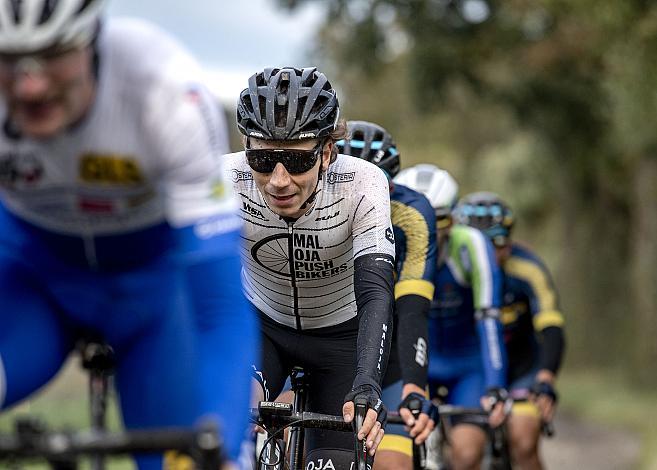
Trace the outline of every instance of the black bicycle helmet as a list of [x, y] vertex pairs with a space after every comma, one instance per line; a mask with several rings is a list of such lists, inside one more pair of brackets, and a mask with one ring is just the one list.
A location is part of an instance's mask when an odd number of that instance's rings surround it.
[[464, 196], [458, 203], [454, 211], [453, 215], [457, 223], [469, 225], [482, 231], [491, 239], [496, 246], [502, 246], [508, 243], [512, 228], [516, 219], [510, 207], [496, 194], [491, 192], [476, 192]]
[[325, 75], [314, 68], [299, 69], [288, 67], [282, 68], [268, 68], [249, 77], [248, 87], [241, 92], [237, 107], [237, 122], [240, 132], [246, 136], [269, 140], [283, 140], [310, 139], [326, 137], [335, 129], [339, 114], [339, 106], [336, 92], [332, 87]]
[[391, 178], [395, 177], [400, 169], [400, 155], [390, 133], [380, 126], [371, 122], [363, 121], [347, 121], [348, 133], [348, 138], [337, 142], [338, 149], [339, 153], [353, 156], [364, 159], [376, 165], [388, 173]]

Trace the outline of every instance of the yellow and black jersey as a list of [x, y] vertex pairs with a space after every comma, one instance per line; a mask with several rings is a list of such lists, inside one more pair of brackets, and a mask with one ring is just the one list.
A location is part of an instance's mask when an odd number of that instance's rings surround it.
[[563, 351], [563, 333], [564, 318], [559, 308], [557, 292], [547, 269], [541, 260], [530, 250], [526, 247], [514, 242], [510, 258], [503, 264], [503, 302], [502, 319], [504, 326], [505, 341], [509, 359], [509, 376], [510, 382], [536, 367], [548, 369], [554, 372], [558, 369]]
[[418, 295], [432, 301], [434, 288], [433, 279], [436, 263], [436, 239], [435, 216], [434, 211], [429, 202], [423, 195], [403, 185], [395, 184], [391, 197], [391, 216], [396, 244], [396, 276], [395, 299], [411, 294]]

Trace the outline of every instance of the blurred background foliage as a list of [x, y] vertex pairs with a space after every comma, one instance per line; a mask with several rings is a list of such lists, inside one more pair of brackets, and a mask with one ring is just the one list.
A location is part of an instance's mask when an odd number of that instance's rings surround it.
[[[312, 57], [339, 88], [344, 117], [377, 121], [392, 132], [402, 153], [403, 166], [430, 161], [451, 171], [461, 184], [461, 194], [482, 189], [498, 191], [518, 213], [516, 237], [529, 241], [546, 260], [556, 278], [567, 320], [569, 368], [613, 367], [630, 383], [643, 387], [657, 384], [654, 366], [657, 361], [657, 131], [657, 3], [645, 0], [330, 0]], [[282, 8], [293, 9], [311, 0], [278, 0]]]

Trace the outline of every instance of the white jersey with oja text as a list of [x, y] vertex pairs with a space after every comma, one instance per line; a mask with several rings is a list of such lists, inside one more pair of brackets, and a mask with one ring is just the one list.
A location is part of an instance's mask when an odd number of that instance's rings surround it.
[[388, 182], [383, 172], [373, 164], [350, 156], [339, 155], [320, 181], [317, 197], [304, 215], [292, 223], [275, 214], [267, 205], [256, 185], [243, 151], [225, 156], [225, 165], [241, 203], [242, 216], [245, 221], [241, 251], [243, 263], [242, 280], [246, 296], [258, 309], [281, 324], [298, 329], [307, 329], [332, 326], [356, 317], [357, 309], [354, 291], [354, 259], [367, 254], [382, 254], [394, 259], [394, 238], [391, 224]]

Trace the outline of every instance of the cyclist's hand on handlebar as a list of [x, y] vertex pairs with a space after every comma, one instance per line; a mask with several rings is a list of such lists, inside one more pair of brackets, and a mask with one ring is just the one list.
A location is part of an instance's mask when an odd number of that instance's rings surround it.
[[358, 431], [357, 437], [361, 440], [366, 439], [366, 444], [371, 455], [375, 455], [374, 454], [383, 437], [386, 417], [386, 410], [381, 400], [378, 392], [371, 385], [362, 385], [351, 390], [345, 397], [345, 402], [343, 406], [343, 415], [345, 422], [349, 423], [353, 421], [355, 414], [355, 406], [354, 401], [362, 402], [367, 405], [367, 412], [362, 426]]
[[556, 405], [558, 401], [558, 395], [552, 384], [548, 382], [536, 382], [532, 387], [531, 392], [534, 398], [534, 400], [541, 413], [542, 419], [546, 422], [551, 422], [554, 416], [556, 409]]
[[400, 414], [407, 426], [407, 429], [416, 444], [422, 444], [429, 436], [439, 418], [438, 408], [429, 400], [424, 397], [424, 395], [417, 392], [411, 392], [406, 395], [400, 404], [398, 409]]
[[512, 402], [505, 388], [490, 388], [481, 400], [482, 409], [483, 407], [489, 414], [489, 425], [494, 428], [500, 426], [505, 420], [511, 410]]

